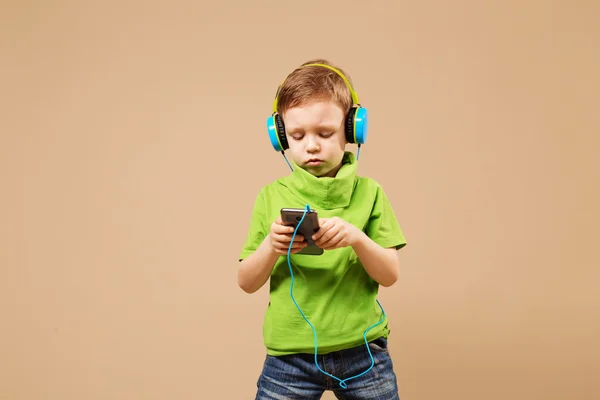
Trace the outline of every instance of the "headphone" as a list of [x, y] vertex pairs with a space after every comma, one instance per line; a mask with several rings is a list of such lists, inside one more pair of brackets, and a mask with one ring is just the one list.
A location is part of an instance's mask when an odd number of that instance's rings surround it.
[[[344, 75], [341, 71], [331, 66], [324, 64], [314, 63], [304, 65], [298, 68], [313, 66], [317, 66], [327, 68], [335, 72], [343, 79], [351, 93], [353, 104], [345, 118], [345, 136], [348, 143], [357, 143], [360, 151], [360, 146], [366, 142], [368, 131], [368, 115], [367, 110], [360, 105], [358, 95], [354, 90], [348, 79]], [[278, 87], [273, 105], [273, 110], [272, 115], [267, 118], [267, 128], [270, 141], [275, 151], [282, 152], [289, 148], [283, 120], [277, 111], [278, 97], [280, 91], [285, 81]]]

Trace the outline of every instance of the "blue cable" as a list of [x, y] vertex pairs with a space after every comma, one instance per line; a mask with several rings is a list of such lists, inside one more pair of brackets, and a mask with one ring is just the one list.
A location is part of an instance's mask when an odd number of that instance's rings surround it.
[[294, 276], [290, 260], [292, 245], [294, 241], [297, 231], [305, 217], [307, 212], [310, 211], [309, 205], [306, 205], [301, 219], [297, 225], [294, 231], [288, 252], [288, 264], [291, 276], [290, 295], [294, 303], [302, 316], [312, 329], [314, 334], [315, 356], [315, 364], [320, 372], [332, 378], [337, 380], [342, 388], [347, 388], [346, 380], [348, 381], [359, 377], [369, 372], [374, 367], [374, 358], [368, 345], [367, 334], [368, 331], [380, 324], [385, 320], [386, 314], [380, 302], [376, 300], [382, 311], [382, 317], [380, 321], [366, 329], [363, 335], [366, 347], [371, 359], [371, 365], [368, 369], [361, 373], [343, 380], [333, 375], [328, 373], [320, 368], [317, 357], [318, 353], [318, 343], [316, 330], [301, 309], [295, 299], [293, 294]]
[[281, 151], [282, 154], [285, 160], [292, 172], [294, 171], [286, 156], [284, 151]]

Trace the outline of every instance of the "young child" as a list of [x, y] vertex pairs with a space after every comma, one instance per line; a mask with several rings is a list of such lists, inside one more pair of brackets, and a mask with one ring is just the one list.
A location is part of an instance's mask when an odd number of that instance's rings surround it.
[[[248, 235], [240, 255], [238, 284], [247, 293], [257, 292], [270, 278], [270, 300], [264, 317], [263, 332], [267, 355], [257, 385], [256, 399], [320, 399], [325, 390], [332, 390], [339, 399], [387, 400], [399, 398], [396, 377], [387, 344], [389, 330], [387, 316], [377, 298], [379, 284], [388, 288], [398, 280], [400, 265], [396, 252], [407, 243], [383, 188], [376, 181], [357, 175], [357, 157], [345, 149], [348, 143], [363, 144], [367, 134], [367, 110], [361, 108], [349, 78], [343, 71], [320, 58], [305, 63], [287, 76], [277, 91], [273, 116], [268, 119], [268, 130], [274, 149], [283, 153], [289, 149], [292, 172], [261, 189], [254, 204]], [[283, 225], [280, 213], [282, 208], [310, 209], [318, 213], [319, 229], [312, 239], [325, 251], [321, 255], [299, 254], [307, 245], [307, 240], [292, 227]]]

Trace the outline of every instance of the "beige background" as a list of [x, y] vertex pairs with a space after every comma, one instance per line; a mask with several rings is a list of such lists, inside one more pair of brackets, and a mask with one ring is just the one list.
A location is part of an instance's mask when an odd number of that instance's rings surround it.
[[236, 285], [237, 257], [244, 240], [254, 197], [261, 186], [288, 172], [287, 164], [268, 142], [265, 125], [276, 86], [290, 70], [309, 58], [324, 57], [348, 70], [370, 115], [370, 137], [361, 155], [359, 173], [377, 179], [388, 193], [410, 245], [402, 250], [402, 279], [380, 295], [392, 322], [391, 345], [403, 400], [599, 399], [600, 319], [598, 232], [600, 193], [599, 133], [600, 7], [596, 1], [381, 2], [308, 1], [296, 2], [109, 1], [38, 1], [3, 3], [1, 15], [0, 180], [0, 398], [9, 400], [252, 399], [264, 356], [260, 326], [268, 292], [245, 295]]

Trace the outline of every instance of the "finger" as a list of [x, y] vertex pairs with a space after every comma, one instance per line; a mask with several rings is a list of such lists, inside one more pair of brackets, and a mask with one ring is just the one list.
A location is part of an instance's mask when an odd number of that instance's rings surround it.
[[294, 242], [303, 242], [305, 241], [303, 236], [300, 234], [295, 235], [297, 236], [290, 235], [286, 235], [286, 240], [287, 242], [291, 242], [293, 237]]
[[302, 250], [304, 248], [291, 248], [284, 246], [280, 247], [279, 247], [276, 249], [278, 253], [283, 254], [287, 254], [288, 252], [294, 254], [292, 253], [296, 253]]
[[293, 234], [287, 234], [287, 233], [282, 236], [284, 236], [288, 239], [285, 240], [291, 241], [293, 237], [294, 239], [294, 241], [304, 241], [304, 237], [303, 235], [299, 233]]
[[[304, 248], [300, 248], [296, 249], [292, 249], [291, 251], [288, 252], [291, 254], [295, 254], [301, 251]], [[288, 253], [287, 249], [286, 251], [286, 255]]]
[[337, 247], [342, 240], [344, 240], [344, 237], [340, 235], [336, 235], [330, 239], [326, 242], [319, 245], [322, 249], [326, 250], [330, 250], [333, 248]]
[[297, 235], [294, 237], [290, 234], [274, 234], [272, 236], [274, 240], [281, 243], [285, 243], [287, 246], [292, 240], [292, 236], [293, 238], [295, 243], [298, 242], [303, 242], [305, 238], [301, 235]]
[[[308, 245], [306, 242], [294, 242], [291, 247], [294, 250], [300, 250], [304, 248]], [[287, 245], [286, 248], [289, 248], [289, 245]]]
[[319, 218], [319, 227], [321, 227], [331, 219], [329, 218]]
[[330, 250], [336, 248], [341, 241], [343, 240], [344, 236], [342, 232], [338, 232], [337, 234], [328, 240], [324, 242], [319, 246], [326, 250]]
[[297, 234], [295, 235], [287, 233], [282, 234], [272, 233], [271, 236], [274, 239], [278, 242], [289, 244], [292, 240], [292, 238], [294, 242], [302, 242], [306, 240], [302, 234]]
[[325, 243], [333, 237], [337, 235], [339, 231], [340, 230], [336, 227], [332, 227], [330, 228], [326, 228], [326, 230], [319, 236], [315, 239], [314, 239], [316, 243], [320, 246], [324, 243]]
[[286, 249], [277, 250], [276, 253], [278, 254], [287, 256], [289, 254], [295, 254], [299, 253], [302, 249], [294, 249], [290, 250], [286, 248]]
[[317, 241], [318, 240], [328, 232], [332, 227], [333, 226], [330, 226], [326, 221], [312, 237], [314, 241]]
[[274, 247], [280, 252], [283, 253], [293, 252], [297, 252], [303, 249], [308, 244], [299, 242], [299, 243], [294, 242], [291, 247], [291, 251], [289, 243], [276, 243]]
[[294, 232], [295, 228], [291, 226], [279, 225], [275, 225], [272, 227], [272, 231], [278, 234], [291, 234]]

